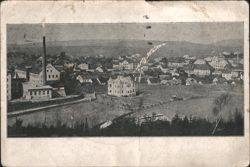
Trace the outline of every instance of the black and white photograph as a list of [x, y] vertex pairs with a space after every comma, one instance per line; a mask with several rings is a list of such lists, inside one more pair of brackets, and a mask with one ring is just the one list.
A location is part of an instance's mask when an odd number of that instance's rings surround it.
[[[126, 136], [136, 137], [151, 136], [244, 136], [244, 22], [164, 22], [160, 23], [148, 22], [146, 23], [57, 23], [35, 24], [8, 24], [6, 29], [7, 43], [7, 93], [7, 137], [107, 137]], [[143, 19], [147, 20], [150, 16], [144, 15]]]

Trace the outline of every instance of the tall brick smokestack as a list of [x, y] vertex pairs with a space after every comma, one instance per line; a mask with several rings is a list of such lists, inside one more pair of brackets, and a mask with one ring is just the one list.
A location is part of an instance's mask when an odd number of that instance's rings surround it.
[[43, 78], [43, 85], [46, 85], [46, 40], [44, 35], [43, 37], [43, 51], [44, 51], [43, 55], [42, 64]]

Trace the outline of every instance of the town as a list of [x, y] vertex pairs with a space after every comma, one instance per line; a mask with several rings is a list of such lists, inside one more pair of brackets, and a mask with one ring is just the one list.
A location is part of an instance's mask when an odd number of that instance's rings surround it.
[[[73, 42], [68, 46], [67, 42], [59, 42], [55, 46], [48, 35], [37, 36], [37, 42], [29, 42], [25, 33], [24, 36], [26, 44], [18, 45], [15, 41], [7, 46], [7, 77], [6, 88], [8, 127], [8, 136], [15, 136], [132, 136], [150, 136], [158, 135], [162, 136], [177, 135], [243, 135], [243, 127], [244, 56], [240, 39], [230, 39], [212, 44], [203, 44], [187, 42], [158, 40], [106, 40], [94, 41], [82, 40]], [[150, 31], [151, 26], [146, 26], [146, 32]]]

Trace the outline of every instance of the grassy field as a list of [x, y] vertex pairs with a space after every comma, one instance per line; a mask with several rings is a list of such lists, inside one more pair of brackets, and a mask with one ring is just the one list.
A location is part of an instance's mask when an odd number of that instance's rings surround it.
[[[142, 108], [131, 116], [141, 117], [146, 114], [150, 115], [154, 112], [158, 114], [162, 114], [171, 119], [176, 114], [184, 116], [191, 116], [213, 119], [216, 117], [211, 113], [214, 106], [214, 100], [222, 94], [229, 93], [231, 98], [228, 104], [223, 109], [221, 113], [223, 119], [228, 119], [237, 107], [241, 112], [243, 108], [243, 88], [240, 86], [233, 87], [229, 85], [228, 86], [218, 85], [207, 85], [185, 86], [186, 85], [170, 86], [163, 85], [151, 86], [142, 84], [139, 88], [141, 95], [134, 97], [119, 98], [107, 96], [103, 96], [95, 101], [81, 103], [49, 109], [25, 115], [19, 116], [17, 118], [23, 120], [23, 126], [32, 125], [47, 126], [56, 125], [58, 121], [70, 127], [74, 124], [85, 122], [87, 121], [89, 126], [91, 127], [107, 120], [111, 120], [119, 116], [132, 111], [123, 106], [127, 104], [131, 106], [140, 106], [156, 105], [149, 109]], [[185, 99], [182, 101], [176, 101], [170, 102], [172, 94]], [[16, 118], [8, 118], [8, 125], [14, 125]], [[167, 102], [160, 105], [159, 102]]]
[[219, 97], [220, 95], [229, 93], [230, 99], [228, 103], [222, 110], [221, 114], [224, 119], [228, 119], [232, 115], [236, 108], [241, 111], [243, 111], [243, 101], [244, 103], [243, 94], [243, 89], [241, 86], [233, 87], [229, 85], [228, 86], [222, 85], [207, 85], [185, 86], [181, 85], [177, 86], [167, 86], [163, 85], [159, 86], [150, 86], [142, 85], [141, 90], [145, 95], [145, 103], [155, 103], [155, 101], [166, 101], [170, 99], [172, 95], [177, 95], [175, 96], [185, 98], [181, 101], [175, 101], [171, 102], [148, 109], [141, 110], [133, 115], [137, 117], [141, 117], [146, 114], [150, 115], [154, 112], [158, 114], [162, 114], [170, 119], [176, 114], [184, 116], [192, 116], [205, 118], [213, 120], [215, 117], [212, 111], [215, 105], [214, 104], [215, 99]]
[[[129, 111], [115, 109], [107, 105], [99, 104], [95, 102], [83, 102], [85, 103], [80, 103], [72, 105], [70, 105], [54, 108], [48, 109], [25, 115], [19, 116], [17, 118], [23, 120], [23, 126], [26, 126], [30, 124], [32, 125], [36, 125], [40, 126], [44, 125], [49, 126], [53, 125], [54, 126], [56, 125], [58, 121], [70, 127], [74, 124], [85, 122], [87, 117], [87, 121], [90, 128], [91, 127], [104, 121], [112, 119]], [[14, 124], [16, 120], [16, 116], [12, 118], [8, 118], [8, 125], [10, 125]]]

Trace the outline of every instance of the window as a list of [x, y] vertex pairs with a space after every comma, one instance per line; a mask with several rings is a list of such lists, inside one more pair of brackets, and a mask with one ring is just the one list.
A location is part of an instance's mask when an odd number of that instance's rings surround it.
[[50, 79], [50, 74], [49, 77]]
[[43, 95], [45, 95], [45, 91], [43, 91]]
[[30, 91], [30, 95], [32, 95], [32, 91]]
[[47, 90], [47, 94], [49, 94], [49, 90]]
[[36, 95], [36, 91], [34, 91], [34, 95]]
[[52, 70], [49, 71], [52, 72]]
[[56, 78], [58, 78], [58, 75], [56, 75]]
[[54, 78], [54, 75], [52, 75], [52, 78]]
[[38, 91], [39, 95], [41, 95], [41, 91]]
[[49, 70], [46, 71], [49, 72]]

